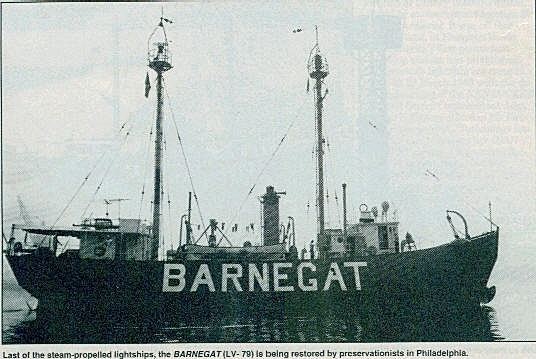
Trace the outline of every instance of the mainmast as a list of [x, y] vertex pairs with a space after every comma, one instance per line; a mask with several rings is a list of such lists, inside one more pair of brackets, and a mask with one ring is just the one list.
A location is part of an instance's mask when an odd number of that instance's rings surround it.
[[316, 43], [311, 51], [311, 55], [308, 64], [308, 69], [310, 77], [315, 80], [315, 112], [317, 143], [316, 149], [317, 157], [317, 182], [318, 226], [318, 235], [323, 237], [325, 228], [324, 201], [324, 170], [323, 168], [324, 140], [322, 132], [322, 112], [324, 96], [328, 93], [322, 94], [322, 89], [323, 79], [330, 73], [326, 59], [321, 55], [318, 43], [318, 30], [315, 25], [316, 37]]
[[[162, 123], [163, 117], [162, 113], [163, 107], [163, 97], [162, 93], [163, 83], [163, 73], [171, 69], [171, 54], [168, 49], [168, 42], [163, 23], [164, 21], [171, 22], [162, 16], [158, 25], [149, 38], [148, 43], [148, 66], [155, 71], [157, 75], [156, 84], [157, 97], [156, 120], [155, 150], [154, 169], [154, 186], [153, 207], [152, 238], [151, 254], [153, 259], [158, 257], [158, 251], [160, 235], [160, 216], [161, 198], [162, 180], [161, 176], [162, 172], [161, 164], [162, 158]], [[156, 36], [157, 31], [159, 33], [160, 39], [153, 43], [151, 48], [151, 39]]]

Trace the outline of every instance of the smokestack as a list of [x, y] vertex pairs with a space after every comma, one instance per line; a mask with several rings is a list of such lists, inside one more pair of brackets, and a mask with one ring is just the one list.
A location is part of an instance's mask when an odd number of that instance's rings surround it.
[[269, 185], [266, 189], [266, 193], [262, 196], [263, 212], [263, 237], [264, 245], [271, 245], [279, 243], [279, 194], [287, 194], [284, 192], [275, 192], [274, 187]]

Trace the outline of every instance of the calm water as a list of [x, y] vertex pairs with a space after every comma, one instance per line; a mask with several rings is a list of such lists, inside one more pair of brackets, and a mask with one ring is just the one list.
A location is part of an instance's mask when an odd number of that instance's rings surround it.
[[56, 322], [51, 321], [41, 322], [34, 313], [22, 312], [12, 312], [4, 313], [4, 322], [3, 343], [160, 343], [183, 342], [373, 342], [396, 341], [490, 341], [502, 339], [494, 310], [489, 307], [483, 307], [479, 316], [469, 320], [458, 321], [456, 326], [448, 325], [443, 326], [439, 323], [422, 323], [403, 326], [394, 326], [390, 323], [385, 323], [390, 333], [367, 332], [362, 326], [358, 318], [337, 318], [330, 316], [288, 317], [264, 319], [260, 318], [245, 318], [241, 320], [234, 318], [222, 318], [208, 322], [188, 323], [184, 322], [170, 323], [162, 323], [156, 326], [124, 325], [88, 321], [87, 323], [67, 323], [63, 320]]
[[[26, 309], [14, 311], [3, 311], [3, 343], [159, 343], [182, 342], [379, 342], [402, 341], [490, 341], [503, 339], [495, 310], [487, 306], [458, 314], [460, 318], [446, 318], [438, 322], [435, 318], [428, 321], [408, 317], [388, 318], [376, 328], [367, 328], [357, 315], [343, 315], [331, 313], [312, 313], [301, 316], [285, 316], [268, 318], [264, 316], [242, 315], [237, 317], [214, 315], [198, 320], [153, 323], [142, 325], [138, 324], [122, 324], [92, 321], [89, 317], [87, 321], [69, 320], [69, 316], [58, 319], [43, 319], [35, 312], [29, 311], [25, 302]], [[14, 292], [7, 291], [5, 297], [15, 299]], [[15, 304], [5, 302], [6, 309]]]

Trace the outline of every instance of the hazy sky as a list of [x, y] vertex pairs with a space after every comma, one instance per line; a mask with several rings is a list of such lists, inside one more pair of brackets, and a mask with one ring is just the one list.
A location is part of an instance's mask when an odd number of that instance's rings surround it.
[[[536, 227], [536, 177], [534, 105], [534, 13], [531, 2], [503, 2], [467, 5], [462, 2], [380, 2], [377, 7], [345, 1], [333, 3], [164, 3], [165, 16], [175, 20], [168, 28], [174, 68], [166, 74], [167, 89], [187, 154], [205, 222], [211, 217], [227, 223], [233, 218], [267, 160], [292, 122], [292, 127], [274, 160], [270, 163], [236, 221], [243, 231], [232, 239], [239, 245], [245, 240], [244, 225], [259, 221], [259, 197], [268, 184], [288, 192], [281, 200], [282, 221], [289, 215], [296, 217], [298, 245], [308, 243], [316, 231], [315, 205], [313, 98], [305, 92], [307, 79], [306, 60], [314, 41], [314, 24], [320, 25], [320, 48], [330, 64], [325, 112], [326, 139], [331, 145], [326, 157], [328, 192], [327, 227], [339, 227], [342, 204], [340, 185], [348, 182], [350, 221], [355, 221], [359, 204], [377, 205], [387, 199], [398, 213], [402, 232], [411, 231], [421, 248], [443, 243], [453, 238], [445, 218], [445, 209], [457, 209], [466, 215], [473, 235], [490, 227], [478, 212], [487, 214], [489, 200], [493, 203], [493, 220], [502, 227], [503, 258], [513, 258], [528, 248], [533, 252]], [[146, 190], [141, 217], [149, 218], [152, 177], [148, 135], [154, 119], [154, 87], [149, 99], [144, 98], [147, 38], [160, 17], [160, 5], [138, 3], [116, 4], [3, 4], [2, 9], [2, 141], [4, 226], [18, 220], [17, 194], [21, 196], [31, 213], [52, 224], [95, 163], [97, 167], [59, 223], [66, 225], [77, 222], [93, 196], [94, 200], [85, 215], [104, 216], [103, 198], [131, 198], [121, 208], [122, 217], [138, 217], [143, 182]], [[356, 40], [356, 18], [375, 15], [400, 16], [402, 27], [402, 47], [385, 52], [388, 120], [373, 127], [361, 120], [358, 103], [361, 50]], [[164, 236], [177, 242], [177, 222], [186, 209], [189, 184], [168, 105], [163, 129], [166, 133]], [[359, 144], [364, 135], [388, 141], [389, 188], [364, 188], [381, 156]], [[130, 132], [125, 144], [114, 129], [114, 68], [119, 70], [119, 123], [125, 123]], [[102, 187], [94, 197], [94, 191], [106, 172]], [[111, 208], [113, 218], [118, 214], [115, 206]], [[194, 207], [194, 223], [200, 222]], [[425, 175], [427, 169], [439, 179]]]

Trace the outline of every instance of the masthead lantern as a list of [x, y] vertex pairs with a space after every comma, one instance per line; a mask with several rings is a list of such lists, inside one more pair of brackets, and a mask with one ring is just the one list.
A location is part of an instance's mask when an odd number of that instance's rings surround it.
[[172, 55], [169, 50], [167, 36], [162, 21], [165, 19], [161, 19], [160, 23], [150, 36], [148, 42], [148, 66], [157, 72], [164, 72], [172, 68]]
[[325, 78], [329, 73], [329, 67], [326, 58], [321, 54], [317, 44], [316, 49], [316, 53], [310, 59], [308, 65], [308, 69], [310, 77], [314, 79], [319, 80]]

